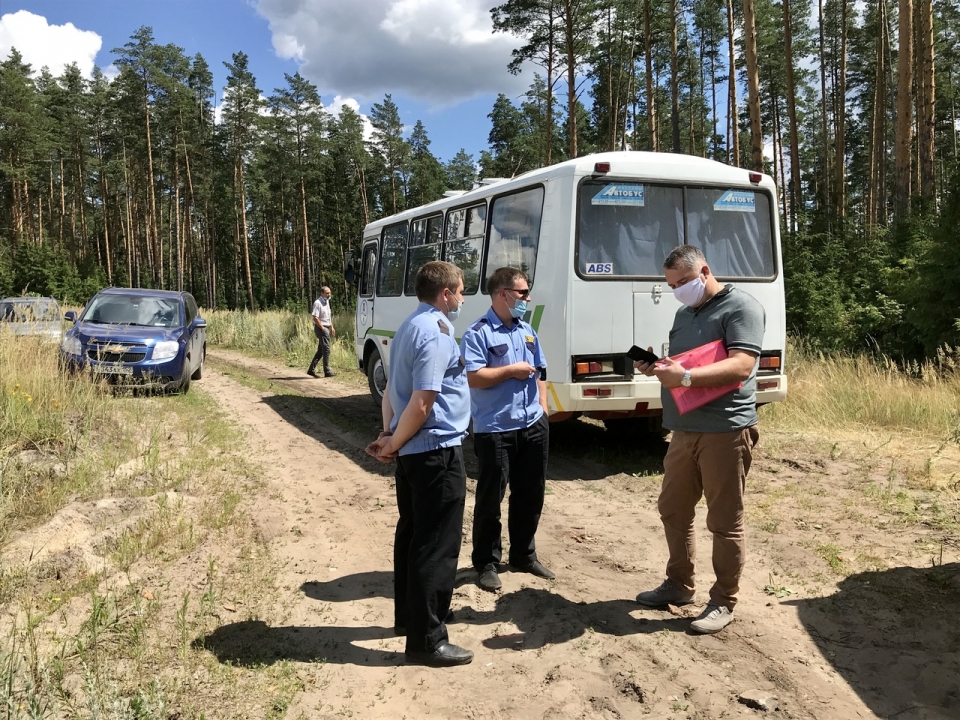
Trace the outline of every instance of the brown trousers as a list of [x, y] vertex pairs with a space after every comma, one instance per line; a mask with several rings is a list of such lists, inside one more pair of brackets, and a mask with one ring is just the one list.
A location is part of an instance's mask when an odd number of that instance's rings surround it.
[[756, 425], [742, 430], [718, 433], [674, 432], [664, 462], [664, 476], [658, 507], [664, 527], [669, 553], [666, 573], [668, 580], [678, 587], [694, 591], [696, 543], [694, 524], [696, 506], [702, 496], [707, 500], [707, 527], [713, 535], [713, 566], [717, 581], [710, 590], [710, 602], [733, 609], [736, 604], [740, 577], [745, 561], [743, 498], [746, 478], [752, 461], [752, 451], [759, 437]]

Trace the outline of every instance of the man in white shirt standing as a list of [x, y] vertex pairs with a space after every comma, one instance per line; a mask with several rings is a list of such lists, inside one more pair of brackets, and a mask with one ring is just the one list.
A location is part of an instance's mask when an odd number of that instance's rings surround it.
[[332, 377], [336, 374], [331, 370], [329, 362], [330, 358], [331, 338], [335, 336], [335, 330], [332, 324], [332, 317], [330, 304], [331, 290], [328, 286], [323, 286], [319, 296], [313, 305], [312, 316], [315, 334], [318, 340], [318, 348], [307, 372], [311, 377], [317, 378], [321, 377], [314, 371], [321, 358], [323, 362], [324, 377]]

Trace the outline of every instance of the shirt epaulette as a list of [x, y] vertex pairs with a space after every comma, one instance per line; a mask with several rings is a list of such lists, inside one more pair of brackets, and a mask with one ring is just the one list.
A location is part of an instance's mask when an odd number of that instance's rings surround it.
[[445, 335], [449, 336], [450, 332], [446, 324], [442, 319], [437, 321], [440, 332]]
[[486, 317], [481, 317], [470, 329], [476, 331], [480, 329], [482, 325], [486, 324], [488, 322]]

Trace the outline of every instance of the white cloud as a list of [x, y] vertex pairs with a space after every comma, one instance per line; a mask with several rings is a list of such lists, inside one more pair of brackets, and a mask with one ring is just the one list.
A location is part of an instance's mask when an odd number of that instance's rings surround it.
[[368, 102], [389, 91], [441, 104], [453, 103], [486, 92], [520, 92], [532, 79], [532, 75], [511, 76], [506, 69], [517, 40], [509, 35], [493, 34], [488, 0], [256, 0], [257, 11], [268, 21], [277, 55], [300, 62], [302, 74], [320, 87], [321, 92], [355, 96]]
[[95, 64], [95, 58], [102, 45], [102, 38], [96, 32], [77, 29], [71, 22], [61, 25], [49, 25], [45, 17], [23, 10], [0, 16], [0, 58], [5, 59], [9, 56], [11, 48], [15, 48], [32, 67], [36, 73], [45, 65], [55, 77], [61, 75], [68, 64], [76, 62], [83, 77], [90, 78]]
[[358, 114], [361, 120], [363, 129], [363, 137], [365, 141], [371, 141], [373, 134], [373, 126], [368, 116], [360, 112], [360, 104], [355, 98], [336, 95], [331, 104], [324, 109], [333, 116], [338, 116], [344, 106], [349, 107]]

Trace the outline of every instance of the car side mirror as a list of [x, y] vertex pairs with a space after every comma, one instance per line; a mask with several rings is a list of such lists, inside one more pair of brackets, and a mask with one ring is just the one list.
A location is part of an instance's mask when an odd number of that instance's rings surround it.
[[64, 313], [64, 319], [70, 322], [75, 323], [77, 319], [77, 313], [71, 310]]
[[207, 322], [204, 318], [197, 317], [194, 322], [194, 326], [197, 328], [207, 328]]

